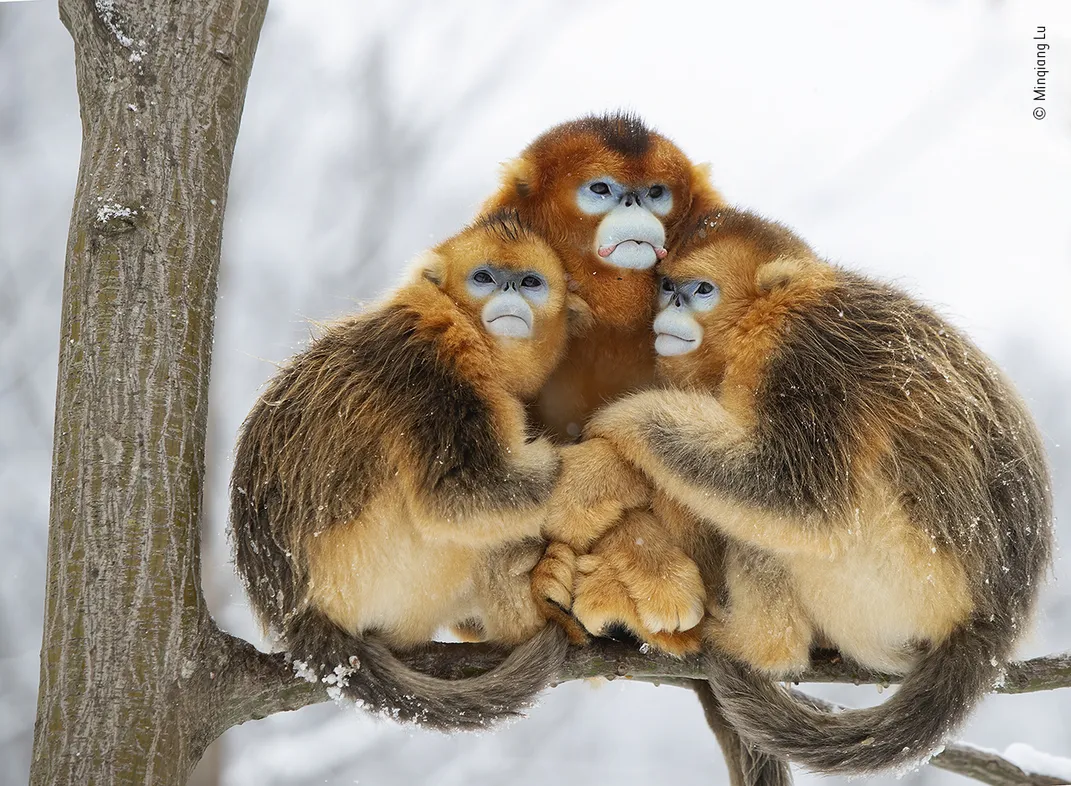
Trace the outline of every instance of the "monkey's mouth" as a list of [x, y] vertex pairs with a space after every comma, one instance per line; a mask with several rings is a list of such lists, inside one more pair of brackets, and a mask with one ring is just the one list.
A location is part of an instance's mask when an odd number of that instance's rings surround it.
[[646, 241], [631, 239], [620, 241], [620, 242], [599, 247], [597, 252], [600, 257], [605, 258], [611, 257], [619, 249], [631, 256], [638, 253], [646, 254], [648, 249], [654, 252], [655, 257], [659, 260], [664, 259], [668, 253], [664, 247], [656, 247], [652, 244]]
[[509, 338], [528, 338], [531, 334], [531, 327], [526, 320], [519, 316], [510, 314], [503, 314], [492, 319], [486, 322], [487, 328], [492, 334]]
[[661, 356], [675, 356], [689, 353], [698, 347], [699, 342], [695, 339], [690, 339], [670, 333], [660, 332], [656, 333], [655, 346], [656, 353]]

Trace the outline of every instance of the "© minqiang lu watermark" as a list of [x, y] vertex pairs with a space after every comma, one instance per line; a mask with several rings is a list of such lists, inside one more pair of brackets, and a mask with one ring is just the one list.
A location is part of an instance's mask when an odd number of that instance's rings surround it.
[[[1046, 99], [1046, 78], [1049, 71], [1047, 64], [1048, 51], [1051, 45], [1046, 41], [1046, 26], [1037, 26], [1033, 39], [1036, 44], [1036, 63], [1034, 67], [1036, 75], [1033, 93], [1033, 101], [1043, 103]], [[1034, 118], [1040, 120], [1045, 118], [1047, 113], [1044, 106], [1036, 105], [1032, 113]]]

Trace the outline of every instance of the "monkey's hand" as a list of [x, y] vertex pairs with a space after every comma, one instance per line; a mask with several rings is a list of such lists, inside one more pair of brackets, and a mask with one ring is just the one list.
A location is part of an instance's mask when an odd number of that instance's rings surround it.
[[650, 498], [650, 487], [645, 477], [621, 458], [609, 442], [603, 439], [592, 439], [560, 449], [562, 465], [560, 478], [548, 504], [544, 533], [550, 539], [565, 543], [578, 553], [585, 553], [599, 537], [616, 523], [624, 511], [649, 504]]

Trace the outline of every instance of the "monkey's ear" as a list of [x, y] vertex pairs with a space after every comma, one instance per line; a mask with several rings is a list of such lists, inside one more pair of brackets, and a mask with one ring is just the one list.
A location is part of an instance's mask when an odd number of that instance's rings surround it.
[[589, 329], [594, 323], [594, 318], [590, 307], [585, 300], [573, 292], [569, 292], [566, 296], [566, 304], [568, 327], [568, 331], [571, 336], [579, 335]]
[[707, 162], [692, 165], [692, 180], [693, 184], [701, 184], [712, 188], [712, 165], [708, 162]]
[[535, 188], [535, 169], [531, 162], [523, 158], [517, 158], [502, 164], [502, 181], [505, 186], [511, 189], [521, 198], [527, 198]]
[[441, 287], [444, 279], [445, 263], [442, 257], [433, 251], [426, 251], [419, 255], [414, 262], [414, 269], [418, 271], [419, 277], [429, 281], [437, 287]]
[[756, 284], [759, 290], [764, 293], [769, 293], [775, 290], [787, 288], [805, 276], [807, 266], [804, 260], [793, 258], [779, 257], [759, 267], [756, 273]]
[[691, 187], [693, 203], [697, 201], [708, 207], [712, 204], [725, 202], [713, 185], [712, 180], [710, 163], [692, 164], [691, 171]]

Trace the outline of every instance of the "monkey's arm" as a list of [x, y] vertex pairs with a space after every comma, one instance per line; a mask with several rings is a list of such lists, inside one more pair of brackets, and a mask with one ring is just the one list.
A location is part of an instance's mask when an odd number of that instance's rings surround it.
[[662, 390], [637, 393], [600, 411], [585, 432], [609, 442], [624, 458], [643, 471], [655, 486], [728, 535], [775, 552], [828, 554], [847, 533], [845, 528], [835, 526], [814, 501], [827, 490], [820, 487], [829, 474], [822, 471], [822, 456], [794, 455], [794, 449], [807, 444], [799, 435], [776, 435], [781, 444], [738, 421], [713, 395], [689, 391]]
[[414, 494], [413, 507], [418, 513], [418, 524], [432, 536], [486, 545], [540, 536], [547, 505], [559, 476], [561, 463], [557, 450], [548, 440], [541, 438], [528, 443], [520, 441], [508, 450], [500, 444], [484, 445], [482, 453], [467, 455], [464, 449], [461, 461], [429, 462]]
[[548, 503], [548, 514], [542, 531], [548, 539], [564, 543], [578, 552], [585, 552], [619, 520], [624, 511], [648, 504], [650, 497], [649, 486], [644, 476], [623, 459], [607, 440], [591, 439], [578, 444], [560, 448], [562, 463], [561, 476]]

